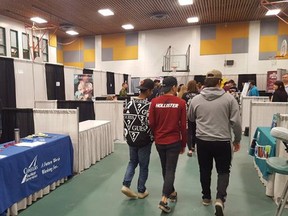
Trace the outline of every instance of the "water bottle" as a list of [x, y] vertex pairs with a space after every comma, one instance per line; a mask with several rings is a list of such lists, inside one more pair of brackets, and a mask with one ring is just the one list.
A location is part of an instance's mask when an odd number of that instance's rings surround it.
[[20, 143], [20, 129], [19, 128], [15, 128], [14, 131], [15, 144], [16, 143]]

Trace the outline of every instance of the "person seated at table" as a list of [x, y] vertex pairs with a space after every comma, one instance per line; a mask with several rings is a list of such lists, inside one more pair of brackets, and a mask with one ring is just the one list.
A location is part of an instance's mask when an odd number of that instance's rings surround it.
[[285, 90], [284, 83], [281, 81], [275, 81], [273, 86], [274, 90], [274, 92], [272, 98], [272, 102], [287, 102], [288, 96], [286, 91]]

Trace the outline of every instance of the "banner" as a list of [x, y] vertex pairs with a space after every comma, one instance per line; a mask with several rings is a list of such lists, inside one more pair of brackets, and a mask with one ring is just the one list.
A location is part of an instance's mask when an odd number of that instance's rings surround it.
[[277, 71], [268, 71], [267, 74], [267, 84], [266, 91], [270, 93], [274, 92], [274, 82], [277, 81]]
[[82, 101], [92, 100], [93, 94], [93, 75], [91, 74], [75, 74], [74, 77], [74, 99], [77, 100], [84, 100]]

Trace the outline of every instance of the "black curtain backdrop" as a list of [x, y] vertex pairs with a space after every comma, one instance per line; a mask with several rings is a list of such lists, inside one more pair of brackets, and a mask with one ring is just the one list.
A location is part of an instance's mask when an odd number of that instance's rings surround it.
[[199, 82], [203, 84], [204, 84], [204, 83], [206, 76], [204, 75], [196, 75], [195, 74], [194, 79], [197, 83]]
[[[64, 66], [61, 65], [45, 64], [46, 79], [47, 91], [47, 96], [48, 100], [65, 100], [65, 90], [64, 71]], [[56, 84], [60, 83], [60, 86]]]
[[[115, 80], [114, 73], [112, 72], [106, 72], [107, 76], [107, 94], [115, 94]], [[120, 91], [120, 90], [121, 89], [117, 90]]]
[[60, 109], [77, 109], [78, 106], [79, 108], [79, 122], [85, 121], [88, 120], [95, 120], [94, 103], [93, 101], [64, 101], [58, 100], [57, 103], [57, 108]]
[[10, 58], [1, 58], [0, 56], [0, 99], [2, 102], [2, 106], [5, 107], [16, 108], [16, 102], [15, 83], [14, 64], [14, 60]]
[[19, 127], [20, 131], [20, 137], [22, 138], [35, 133], [34, 126], [33, 109], [5, 108], [3, 108], [2, 113], [2, 124], [3, 126], [1, 139], [0, 143], [3, 143], [14, 140], [14, 129]]
[[242, 91], [243, 87], [243, 85], [246, 81], [247, 82], [251, 80], [254, 80], [255, 82], [256, 87], [257, 85], [256, 78], [256, 74], [239, 74], [238, 77], [238, 87], [239, 91]]
[[87, 69], [84, 68], [83, 70], [83, 74], [93, 74], [93, 70]]

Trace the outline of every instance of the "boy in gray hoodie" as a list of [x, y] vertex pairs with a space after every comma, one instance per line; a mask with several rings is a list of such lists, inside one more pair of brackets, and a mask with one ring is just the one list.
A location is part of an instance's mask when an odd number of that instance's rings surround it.
[[[196, 128], [197, 148], [198, 160], [200, 171], [200, 180], [202, 188], [202, 201], [203, 205], [207, 206], [211, 204], [211, 191], [210, 187], [211, 183], [211, 174], [213, 166], [213, 159], [215, 160], [217, 173], [218, 173], [217, 186], [217, 192], [215, 204], [215, 216], [223, 216], [224, 203], [226, 200], [227, 193], [226, 191], [229, 184], [230, 171], [232, 156], [232, 151], [237, 152], [240, 148], [241, 133], [242, 133], [240, 117], [238, 104], [234, 97], [220, 88], [222, 77], [222, 73], [217, 70], [213, 70], [207, 73], [205, 83], [205, 87], [198, 95], [193, 98], [189, 106], [188, 113], [188, 117], [191, 122], [196, 121]], [[232, 143], [231, 128], [234, 134], [234, 139]]]

